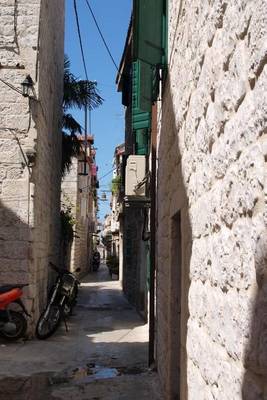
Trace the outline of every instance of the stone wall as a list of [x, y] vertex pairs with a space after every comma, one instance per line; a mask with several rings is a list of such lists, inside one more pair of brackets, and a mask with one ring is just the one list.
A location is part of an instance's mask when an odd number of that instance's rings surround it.
[[[64, 0], [51, 3], [47, 0], [30, 0], [25, 2], [18, 0], [1, 0], [0, 5], [0, 16], [1, 20], [0, 37], [0, 83], [1, 92], [0, 101], [0, 190], [1, 194], [0, 263], [0, 283], [29, 283], [30, 285], [26, 290], [26, 302], [34, 322], [45, 302], [48, 270], [48, 260], [58, 263], [59, 239], [60, 170], [61, 146], [61, 112], [63, 81], [64, 41]], [[34, 83], [34, 91], [30, 99], [11, 89], [7, 83], [21, 91], [21, 83], [29, 73]]]
[[232, 0], [197, 1], [169, 1], [169, 73], [165, 85], [159, 116], [158, 159], [158, 226], [157, 241], [158, 263], [157, 286], [157, 359], [161, 378], [170, 399], [181, 394], [181, 399], [264, 399], [267, 393], [266, 300], [266, 256], [267, 250], [266, 211], [267, 109], [267, 0], [241, 1]]

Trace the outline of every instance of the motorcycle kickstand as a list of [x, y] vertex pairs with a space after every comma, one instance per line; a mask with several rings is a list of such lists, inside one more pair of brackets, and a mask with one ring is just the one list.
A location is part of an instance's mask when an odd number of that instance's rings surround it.
[[66, 332], [70, 332], [69, 331], [67, 324], [66, 318], [64, 317], [63, 319], [66, 331]]

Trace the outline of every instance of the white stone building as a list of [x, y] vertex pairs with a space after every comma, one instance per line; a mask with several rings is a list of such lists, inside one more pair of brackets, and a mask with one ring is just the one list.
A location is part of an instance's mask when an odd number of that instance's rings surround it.
[[[32, 0], [24, 1], [5, 0], [0, 2], [0, 173], [0, 283], [28, 283], [29, 287], [25, 291], [27, 307], [35, 322], [45, 302], [48, 276], [48, 260], [58, 263], [60, 226], [59, 221], [60, 199], [61, 126], [64, 50], [64, 0]], [[21, 92], [21, 84], [29, 74], [33, 82], [33, 89], [30, 93], [30, 97], [22, 97]]]
[[[84, 137], [80, 138], [82, 147], [80, 156], [72, 158], [72, 162], [70, 170], [64, 177], [62, 183], [62, 192], [61, 196], [62, 204], [62, 209], [70, 206], [74, 224], [73, 227], [74, 231], [74, 235], [69, 252], [64, 247], [63, 252], [64, 263], [73, 273], [79, 268], [79, 273], [83, 275], [90, 270], [90, 265], [93, 249], [93, 244], [97, 229], [97, 219], [96, 215], [97, 209], [97, 170], [95, 162], [95, 155], [96, 151], [93, 147], [94, 139], [92, 135], [87, 135], [87, 145], [85, 150], [84, 143]], [[86, 151], [86, 160], [85, 158]]]
[[267, 273], [267, 211], [266, 206], [267, 184], [266, 178], [267, 142], [267, 0], [183, 1], [169, 0], [168, 15], [168, 74], [158, 108], [157, 240], [157, 366], [168, 399], [210, 400], [264, 399], [267, 395]]

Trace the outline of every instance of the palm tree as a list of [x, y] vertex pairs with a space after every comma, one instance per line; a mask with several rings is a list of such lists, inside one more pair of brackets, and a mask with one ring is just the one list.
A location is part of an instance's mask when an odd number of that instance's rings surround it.
[[75, 120], [71, 114], [67, 112], [70, 108], [75, 108], [82, 109], [86, 107], [91, 110], [101, 105], [103, 101], [97, 90], [97, 83], [90, 81], [77, 79], [70, 71], [70, 62], [67, 56], [65, 56], [64, 67], [64, 80], [63, 103], [63, 119], [62, 124], [63, 128], [62, 143], [62, 158], [61, 171], [63, 176], [66, 171], [68, 171], [71, 165], [71, 158], [79, 154], [80, 150], [80, 143], [76, 135], [82, 134], [82, 126]]

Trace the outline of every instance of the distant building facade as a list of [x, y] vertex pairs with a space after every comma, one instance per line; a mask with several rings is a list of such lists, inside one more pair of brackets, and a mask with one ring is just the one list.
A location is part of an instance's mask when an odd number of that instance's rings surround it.
[[112, 183], [111, 208], [112, 221], [111, 222], [112, 246], [112, 253], [118, 258], [119, 264], [119, 278], [122, 282], [123, 278], [123, 262], [124, 258], [123, 249], [123, 204], [124, 186], [123, 188], [124, 164], [125, 146], [124, 143], [115, 147], [114, 156], [114, 167]]
[[[142, 115], [140, 121], [140, 128], [137, 134], [133, 119], [134, 121], [135, 100], [133, 88], [135, 84], [133, 72], [133, 60], [132, 56], [133, 46], [133, 26], [131, 21], [128, 32], [117, 78], [118, 91], [122, 93], [122, 103], [125, 107], [125, 152], [122, 165], [122, 175], [121, 212], [121, 229], [123, 233], [123, 250], [121, 270], [122, 270], [122, 284], [125, 295], [131, 304], [135, 306], [137, 310], [146, 321], [148, 314], [148, 294], [150, 243], [143, 233], [147, 230], [148, 218], [148, 204], [147, 199], [143, 196], [127, 196], [126, 190], [127, 172], [129, 169], [130, 156], [134, 155], [144, 159], [148, 166], [148, 156], [149, 152], [148, 135], [146, 129], [148, 120], [142, 120]], [[138, 176], [133, 171], [133, 176]], [[144, 188], [146, 184], [144, 181]]]
[[94, 239], [97, 229], [97, 187], [98, 185], [96, 160], [95, 162], [96, 151], [93, 146], [94, 142], [93, 136], [87, 135], [87, 144], [85, 147], [85, 138], [80, 136], [81, 150], [79, 156], [73, 157], [70, 170], [65, 175], [62, 182], [61, 205], [63, 212], [71, 209], [70, 213], [73, 220], [73, 237], [70, 242], [62, 243], [61, 247], [63, 252], [64, 263], [73, 273], [79, 269], [79, 274], [83, 275], [91, 269], [91, 261], [94, 244]]

